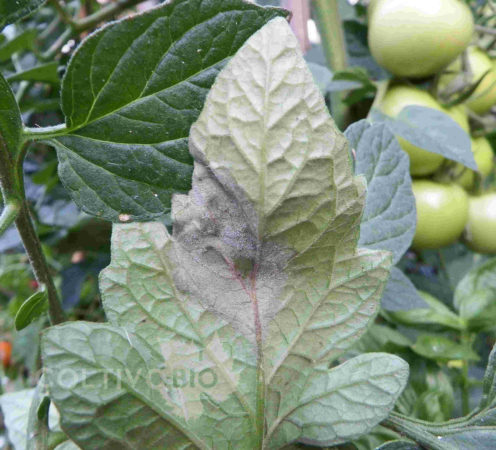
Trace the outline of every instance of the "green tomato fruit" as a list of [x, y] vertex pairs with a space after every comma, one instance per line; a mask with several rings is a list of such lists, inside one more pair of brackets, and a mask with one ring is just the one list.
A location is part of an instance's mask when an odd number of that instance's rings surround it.
[[[483, 137], [481, 137], [472, 139], [472, 149], [477, 166], [483, 180], [492, 172], [494, 165], [494, 160], [493, 162], [494, 155], [489, 141]], [[455, 168], [455, 182], [461, 186], [468, 190], [472, 189], [475, 181], [475, 175], [473, 171], [462, 166], [464, 165], [458, 164]]]
[[467, 246], [476, 252], [494, 254], [496, 253], [496, 193], [489, 193], [481, 196], [470, 197], [469, 202], [469, 213], [465, 233], [465, 238]]
[[[398, 85], [389, 89], [384, 96], [379, 106], [382, 112], [387, 115], [393, 117], [398, 116], [402, 109], [407, 106], [414, 105], [432, 108], [441, 111], [446, 112], [436, 100], [427, 92], [417, 88], [408, 86]], [[430, 174], [437, 170], [442, 163], [444, 158], [441, 155], [429, 152], [412, 144], [404, 139], [398, 136], [398, 140], [402, 149], [410, 156], [410, 173], [415, 176], [421, 176]]]
[[470, 129], [468, 115], [465, 109], [464, 105], [457, 105], [450, 108], [444, 108], [444, 112], [450, 116], [465, 132], [469, 133]]
[[[496, 67], [486, 53], [475, 47], [468, 48], [468, 61], [472, 75], [470, 82], [475, 83], [486, 73], [482, 81], [465, 103], [467, 107], [477, 114], [484, 114], [488, 112], [492, 106], [496, 105]], [[440, 88], [446, 88], [455, 78], [459, 79], [459, 75], [462, 65], [461, 58], [459, 58], [446, 69], [451, 72], [440, 77]]]
[[473, 18], [469, 8], [463, 0], [372, 0], [368, 10], [368, 39], [371, 52], [378, 63], [395, 75], [405, 77], [420, 78], [432, 75], [438, 72], [456, 58], [468, 45], [472, 37], [474, 26]]
[[412, 246], [417, 249], [439, 248], [450, 244], [456, 241], [463, 231], [467, 222], [468, 214], [468, 197], [464, 190], [459, 186], [454, 184], [441, 184], [426, 180], [418, 180], [413, 182], [412, 186], [416, 202], [417, 214], [417, 226]]

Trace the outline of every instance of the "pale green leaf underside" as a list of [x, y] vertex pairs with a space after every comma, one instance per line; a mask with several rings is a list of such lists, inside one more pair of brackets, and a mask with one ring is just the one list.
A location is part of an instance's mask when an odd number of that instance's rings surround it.
[[[190, 135], [190, 148], [195, 160], [192, 191], [173, 198], [173, 236], [159, 223], [114, 225], [111, 265], [102, 273], [100, 283], [109, 325], [78, 323], [51, 328], [44, 338], [43, 358], [48, 368], [63, 366], [82, 373], [80, 381], [67, 387], [54, 376], [49, 378], [54, 400], [62, 413], [64, 430], [83, 448], [107, 448], [122, 445], [129, 439], [154, 439], [139, 447], [227, 449], [279, 448], [292, 442], [341, 442], [367, 431], [387, 416], [407, 380], [407, 364], [392, 355], [367, 355], [330, 370], [325, 369], [366, 331], [376, 314], [391, 262], [390, 253], [356, 248], [364, 195], [363, 181], [352, 176], [346, 141], [337, 130], [303, 60], [297, 42], [285, 20], [275, 19], [250, 38], [217, 78], [203, 110]], [[127, 369], [135, 376], [140, 371], [162, 376], [158, 391], [142, 381], [105, 388], [101, 382], [106, 372]], [[136, 409], [131, 426], [123, 409], [127, 401]], [[84, 382], [95, 378], [97, 388], [87, 389]], [[265, 432], [258, 428], [260, 414], [266, 423]], [[366, 408], [358, 399], [370, 401]], [[260, 392], [264, 401], [260, 413]], [[336, 420], [344, 416], [346, 425]]]
[[188, 191], [191, 183], [192, 161], [188, 151], [188, 135], [191, 125], [198, 117], [209, 89], [223, 65], [250, 36], [273, 17], [288, 15], [285, 10], [261, 7], [243, 0], [173, 0], [135, 17], [104, 26], [83, 42], [70, 61], [62, 85], [62, 107], [69, 133], [51, 141], [58, 151], [61, 179], [75, 201], [84, 211], [108, 220], [119, 221], [119, 216], [132, 220], [149, 220], [169, 212], [172, 193]]

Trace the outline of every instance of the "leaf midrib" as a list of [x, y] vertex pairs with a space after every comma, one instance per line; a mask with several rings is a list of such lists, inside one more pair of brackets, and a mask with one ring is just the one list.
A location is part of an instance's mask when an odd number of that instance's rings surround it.
[[[172, 272], [167, 260], [164, 256], [164, 252], [157, 248], [153, 243], [153, 239], [148, 239], [148, 240], [158, 255], [163, 266], [173, 292], [173, 298], [174, 298], [193, 329], [203, 344], [202, 347], [219, 369], [234, 393], [254, 424], [256, 423], [256, 418], [248, 403], [237, 387], [233, 382], [230, 376], [226, 372], [222, 363], [217, 360], [216, 356], [206, 344], [206, 339], [187, 309], [183, 306], [187, 304], [178, 300], [182, 297], [177, 289], [174, 281], [171, 275]], [[173, 242], [170, 235], [164, 245], [164, 250], [168, 242]], [[148, 233], [144, 231], [147, 235]]]
[[[332, 388], [320, 394], [310, 397], [303, 402], [289, 408], [283, 415], [279, 416], [270, 429], [267, 434], [268, 439], [286, 419], [300, 407], [304, 407], [316, 400], [323, 398], [336, 393], [345, 396], [340, 392], [346, 388], [353, 387], [365, 383], [370, 383], [370, 380], [377, 378], [381, 378], [385, 376], [394, 376], [399, 370], [391, 370], [390, 372], [378, 374], [374, 376], [370, 376], [366, 379], [356, 381], [342, 384], [337, 388]], [[389, 395], [390, 395], [388, 391], [374, 384], [373, 386]], [[310, 373], [305, 382], [306, 385], [311, 375]], [[353, 403], [361, 404], [361, 402], [351, 401]], [[328, 373], [332, 372], [333, 369], [329, 369]], [[344, 364], [335, 368], [341, 368]], [[343, 421], [347, 423], [354, 421]], [[346, 401], [350, 401], [347, 397]]]
[[[332, 291], [343, 284], [356, 279], [363, 276], [363, 272], [360, 272], [355, 275], [349, 278], [338, 284], [332, 284], [331, 282], [329, 288], [321, 295], [319, 300], [315, 302], [315, 305], [304, 324], [300, 327], [300, 331], [291, 342], [283, 356], [280, 360], [278, 364], [274, 365], [272, 370], [268, 379], [268, 384], [270, 383], [277, 372], [281, 366], [282, 366], [289, 355], [291, 350], [297, 343], [302, 334], [307, 330], [307, 326], [313, 317], [316, 311], [322, 304], [323, 299]], [[377, 265], [368, 270], [373, 270], [379, 267], [381, 265], [377, 263]], [[356, 311], [355, 309], [353, 313], [349, 313], [348, 317], [353, 315]], [[336, 264], [343, 261], [341, 259], [333, 264]], [[363, 300], [359, 305], [360, 306], [364, 304]], [[336, 322], [336, 324], [342, 323], [342, 319], [340, 322]]]

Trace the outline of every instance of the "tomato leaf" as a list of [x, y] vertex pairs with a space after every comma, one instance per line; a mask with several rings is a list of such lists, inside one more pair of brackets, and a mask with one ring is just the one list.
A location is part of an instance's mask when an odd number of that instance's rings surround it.
[[488, 358], [488, 362], [483, 381], [483, 392], [479, 407], [482, 409], [492, 406], [492, 407], [496, 407], [496, 346], [494, 346]]
[[381, 302], [381, 306], [386, 310], [391, 311], [404, 311], [421, 309], [429, 307], [408, 277], [397, 267], [393, 267], [391, 270], [391, 274], [385, 288]]
[[23, 80], [45, 82], [54, 84], [58, 84], [60, 81], [57, 70], [58, 66], [58, 62], [52, 62], [43, 64], [12, 74], [7, 77], [7, 80], [11, 82]]
[[47, 295], [45, 291], [40, 291], [35, 293], [26, 300], [22, 304], [17, 312], [15, 319], [15, 326], [18, 331], [23, 329], [41, 316], [46, 311], [48, 306], [48, 302]]
[[[408, 157], [401, 149], [395, 137], [385, 124], [371, 124], [365, 120], [353, 124], [344, 132], [355, 152], [355, 173], [364, 175], [367, 181], [367, 193], [366, 204], [361, 224], [359, 245], [368, 248], [392, 251], [394, 264], [398, 262], [410, 245], [415, 231], [416, 219], [415, 200], [413, 196]], [[398, 268], [393, 268], [384, 293], [381, 304], [386, 310], [405, 310], [425, 307], [426, 305], [408, 278]]]
[[190, 134], [190, 148], [195, 161], [192, 189], [188, 195], [175, 195], [172, 208], [173, 226], [172, 236], [161, 223], [114, 224], [111, 265], [101, 273], [100, 284], [108, 324], [73, 322], [50, 328], [44, 334], [42, 352], [52, 399], [61, 413], [63, 430], [82, 448], [120, 447], [147, 448], [260, 448], [282, 448], [293, 441], [332, 446], [368, 432], [388, 415], [407, 381], [408, 365], [398, 357], [381, 353], [362, 355], [330, 369], [332, 363], [361, 337], [374, 320], [391, 263], [390, 252], [356, 248], [364, 201], [364, 179], [353, 176], [346, 140], [335, 126], [286, 20], [275, 19], [252, 36], [220, 73]]
[[414, 352], [426, 358], [444, 362], [461, 359], [471, 361], [478, 361], [480, 358], [469, 346], [455, 342], [445, 336], [430, 334], [422, 334], [417, 339], [412, 348]]
[[30, 14], [42, 5], [47, 0], [18, 0], [12, 1], [8, 0], [0, 1], [0, 31], [7, 25], [13, 23]]
[[265, 8], [240, 0], [211, 1], [199, 0], [174, 0], [136, 16], [102, 27], [83, 42], [70, 61], [62, 83], [62, 107], [70, 133], [52, 141], [58, 152], [60, 177], [75, 201], [85, 212], [112, 221], [149, 220], [169, 212], [171, 196], [175, 192], [188, 190], [191, 184], [192, 162], [188, 149], [188, 133], [193, 122], [197, 119], [208, 91], [219, 71], [249, 36], [274, 17], [287, 15], [286, 10]]
[[27, 50], [32, 49], [35, 40], [37, 36], [37, 31], [34, 29], [29, 29], [16, 36], [12, 39], [3, 43], [0, 47], [0, 62], [7, 61], [15, 53]]
[[388, 316], [398, 323], [405, 325], [419, 327], [425, 326], [431, 330], [433, 325], [437, 325], [451, 329], [460, 330], [464, 330], [464, 324], [457, 315], [438, 299], [425, 292], [421, 292], [421, 299], [424, 304], [416, 308], [412, 308], [408, 311], [395, 310], [391, 309]]
[[450, 117], [446, 114], [431, 108], [410, 105], [404, 108], [400, 113], [396, 119], [391, 118], [378, 111], [374, 110], [372, 115], [373, 121], [386, 122], [394, 134], [399, 136], [416, 146], [427, 151], [441, 155], [448, 159], [458, 162], [473, 170], [477, 170], [477, 166], [475, 162], [471, 148], [470, 136]]
[[35, 389], [25, 389], [4, 394], [0, 397], [0, 404], [2, 411], [9, 441], [12, 443], [15, 449], [26, 449], [27, 434], [27, 430], [30, 406], [34, 395]]
[[22, 123], [21, 114], [13, 93], [10, 86], [0, 73], [0, 151], [4, 151], [4, 145], [13, 157], [15, 156], [19, 150], [22, 138]]
[[408, 157], [401, 149], [395, 137], [384, 124], [371, 124], [364, 120], [350, 126], [345, 133], [356, 153], [355, 173], [364, 175], [367, 181], [367, 193], [366, 204], [361, 224], [359, 245], [368, 248], [392, 251], [393, 256], [393, 262], [397, 263], [411, 244], [415, 232], [416, 220], [415, 200], [413, 196]]
[[491, 294], [496, 298], [496, 258], [493, 258], [483, 264], [472, 269], [463, 277], [456, 287], [454, 298], [454, 306], [459, 310], [461, 309], [464, 302], [469, 302], [472, 295], [477, 292], [486, 291]]

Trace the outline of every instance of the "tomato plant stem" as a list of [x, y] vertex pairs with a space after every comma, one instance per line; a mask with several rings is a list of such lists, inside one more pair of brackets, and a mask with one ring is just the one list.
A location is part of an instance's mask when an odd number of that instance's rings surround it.
[[[462, 362], [462, 369], [461, 373], [462, 381], [460, 388], [461, 388], [462, 412], [464, 416], [468, 415], [470, 412], [470, 381], [468, 373], [469, 367], [469, 363], [465, 358]], [[473, 336], [469, 333], [463, 332], [461, 337], [462, 343], [471, 347], [472, 347], [473, 343]]]
[[118, 0], [104, 7], [98, 11], [88, 16], [73, 22], [72, 27], [75, 32], [79, 33], [95, 27], [100, 23], [118, 14], [127, 8], [131, 7], [140, 3], [145, 0]]
[[49, 314], [52, 325], [65, 321], [65, 315], [62, 309], [53, 280], [38, 237], [30, 217], [29, 210], [24, 190], [23, 175], [23, 162], [26, 150], [26, 145], [20, 150], [8, 148], [6, 143], [0, 135], [0, 185], [5, 204], [5, 208], [0, 218], [0, 232], [4, 231], [14, 221], [21, 237], [38, 283], [46, 288], [49, 305]]
[[[348, 64], [344, 32], [338, 8], [338, 0], [314, 0], [313, 3], [316, 15], [318, 26], [322, 41], [322, 46], [324, 50], [327, 61], [333, 73], [340, 71], [345, 70]], [[348, 108], [343, 102], [344, 92], [336, 92], [331, 95], [331, 106], [333, 118], [339, 127], [343, 129], [345, 125]]]
[[388, 418], [381, 423], [383, 426], [399, 433], [404, 436], [413, 440], [426, 448], [433, 450], [444, 450], [447, 448], [440, 442], [441, 438], [433, 435], [414, 423], [409, 421], [406, 417], [394, 412], [392, 412]]
[[57, 12], [60, 18], [63, 22], [68, 24], [71, 25], [74, 23], [72, 18], [64, 7], [64, 6], [60, 4], [59, 0], [50, 0], [50, 3], [53, 5]]
[[50, 322], [54, 325], [65, 321], [65, 315], [62, 309], [49, 267], [42, 249], [40, 241], [34, 228], [26, 201], [22, 201], [20, 210], [15, 222], [24, 246], [27, 253], [36, 278], [39, 284], [45, 286], [48, 300]]

